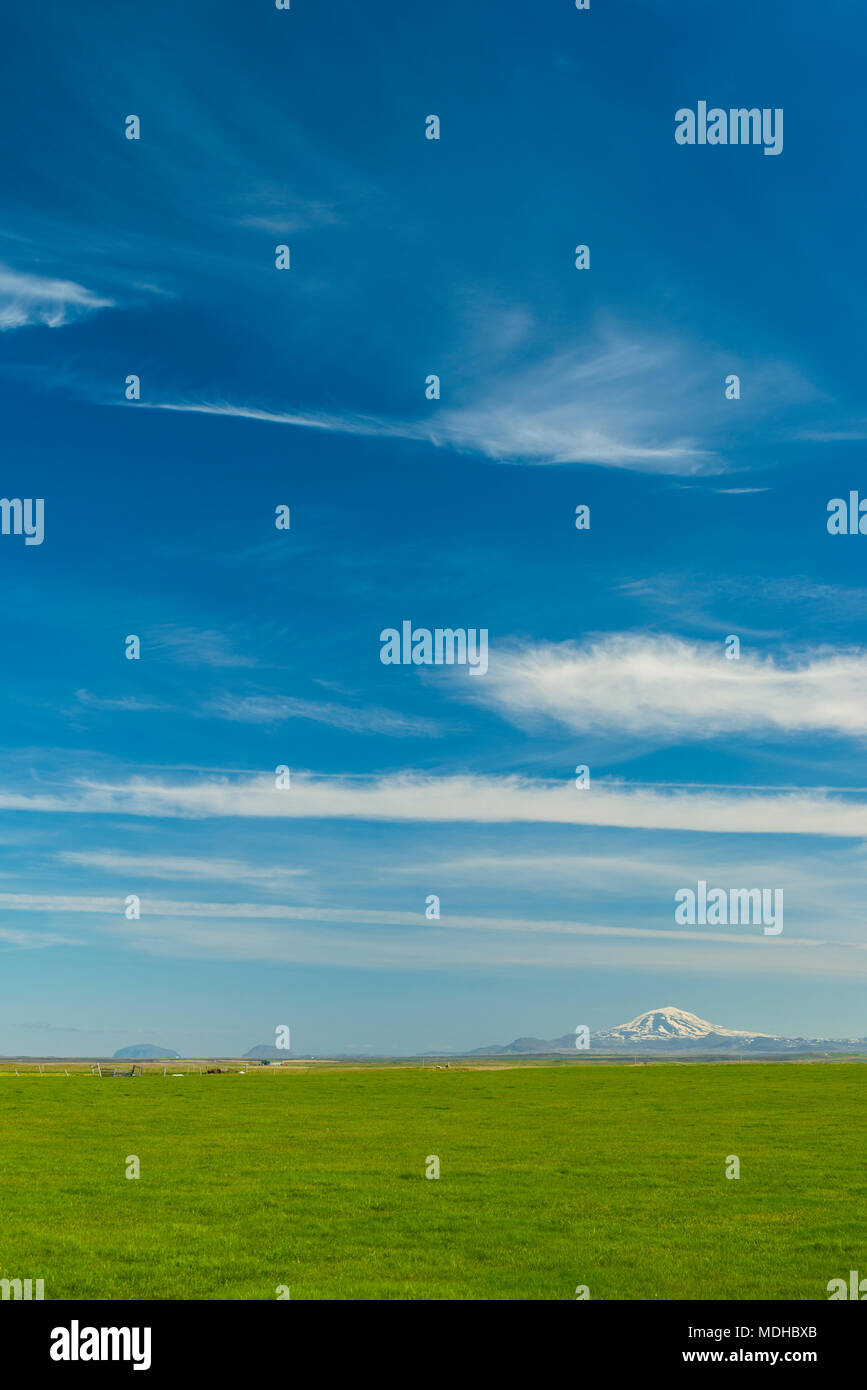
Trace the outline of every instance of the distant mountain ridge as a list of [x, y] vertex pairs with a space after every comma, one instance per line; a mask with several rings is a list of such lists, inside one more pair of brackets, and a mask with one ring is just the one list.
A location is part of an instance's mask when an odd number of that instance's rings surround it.
[[[731, 1029], [710, 1023], [694, 1014], [669, 1005], [647, 1011], [629, 1022], [591, 1035], [589, 1052], [691, 1052], [774, 1053], [840, 1050], [867, 1050], [867, 1039], [823, 1039], [796, 1037], [791, 1038], [765, 1033]], [[522, 1037], [509, 1044], [479, 1048], [467, 1055], [524, 1055], [562, 1053], [577, 1054], [576, 1038], [573, 1032], [552, 1040]]]
[[170, 1059], [175, 1060], [180, 1058], [181, 1054], [176, 1051], [151, 1044], [136, 1044], [116, 1051], [113, 1055], [113, 1059]]

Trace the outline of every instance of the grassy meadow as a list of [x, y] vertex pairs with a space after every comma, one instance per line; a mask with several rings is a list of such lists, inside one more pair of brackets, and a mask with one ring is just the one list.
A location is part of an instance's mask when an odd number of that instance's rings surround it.
[[[277, 1286], [290, 1286], [292, 1299], [574, 1299], [577, 1285], [588, 1285], [591, 1299], [825, 1299], [827, 1280], [867, 1266], [867, 1068], [843, 1061], [824, 1064], [546, 1066], [472, 1069], [362, 1068], [255, 1070], [246, 1075], [163, 1077], [159, 1069], [133, 1079], [56, 1074], [0, 1075], [0, 1278], [44, 1278], [46, 1299], [275, 1299]], [[727, 1156], [740, 1158], [741, 1178], [725, 1179]], [[440, 1158], [440, 1180], [424, 1178], [429, 1155]], [[130, 1155], [140, 1159], [140, 1179], [124, 1176]]]

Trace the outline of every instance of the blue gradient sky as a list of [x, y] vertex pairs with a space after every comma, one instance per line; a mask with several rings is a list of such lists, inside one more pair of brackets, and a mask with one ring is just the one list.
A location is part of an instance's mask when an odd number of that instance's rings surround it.
[[[196, 1], [140, 9], [88, 3], [4, 19], [0, 376], [4, 413], [3, 496], [45, 498], [45, 543], [0, 536], [5, 628], [0, 793], [0, 1053], [102, 1053], [145, 1039], [191, 1054], [244, 1051], [289, 1023], [296, 1051], [422, 1051], [610, 1026], [654, 1005], [675, 1004], [730, 1027], [833, 1036], [864, 1035], [867, 538], [828, 535], [827, 500], [867, 486], [865, 469], [862, 117], [863, 18], [846, 5], [726, 6], [502, 3], [237, 5]], [[703, 878], [718, 886], [783, 888], [786, 930], [677, 928], [673, 894]], [[488, 628], [489, 673], [381, 665], [379, 632], [406, 619], [423, 626]], [[673, 113], [698, 104], [784, 108], [784, 152], [676, 145]], [[291, 245], [292, 270], [275, 270], [275, 245]], [[575, 244], [590, 244], [591, 270], [575, 271]], [[723, 659], [726, 635], [740, 635], [741, 661]], [[141, 401], [123, 399], [128, 374], [141, 376]], [[274, 789], [276, 765], [292, 767], [292, 789]], [[591, 766], [591, 789], [573, 788], [575, 765]], [[441, 400], [425, 400], [427, 374], [442, 376]], [[741, 400], [725, 400], [724, 378], [741, 375]], [[129, 633], [141, 635], [141, 661], [123, 657]], [[277, 505], [291, 506], [291, 531], [274, 529]], [[591, 530], [574, 529], [578, 503], [591, 506]], [[123, 917], [129, 893], [141, 895], [141, 920]], [[123, 138], [129, 113], [141, 117], [141, 140]], [[429, 893], [441, 896], [441, 920], [423, 917]], [[429, 113], [443, 123], [439, 142], [423, 138]]]

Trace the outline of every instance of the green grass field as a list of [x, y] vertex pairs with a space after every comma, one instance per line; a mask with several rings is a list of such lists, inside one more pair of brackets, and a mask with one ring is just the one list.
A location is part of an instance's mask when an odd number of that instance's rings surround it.
[[[825, 1299], [827, 1281], [856, 1268], [867, 1276], [867, 1068], [846, 1062], [821, 1065], [582, 1066], [440, 1071], [366, 1069], [100, 1080], [89, 1075], [0, 1077], [0, 1277], [44, 1278], [46, 1299], [275, 1299], [277, 1285], [289, 1285], [292, 1299], [572, 1299], [582, 1283], [594, 1299]], [[726, 1156], [740, 1157], [741, 1179], [725, 1179]], [[440, 1180], [424, 1178], [427, 1155], [441, 1159]], [[129, 1154], [141, 1159], [140, 1180], [124, 1176]]]

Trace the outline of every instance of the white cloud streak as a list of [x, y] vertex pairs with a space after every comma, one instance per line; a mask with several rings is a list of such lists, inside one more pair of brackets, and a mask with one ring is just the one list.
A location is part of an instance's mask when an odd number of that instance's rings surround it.
[[306, 772], [293, 772], [290, 788], [276, 789], [273, 777], [211, 778], [182, 782], [134, 778], [121, 782], [79, 782], [61, 792], [0, 791], [0, 809], [48, 813], [125, 815], [158, 818], [322, 819], [428, 823], [467, 822], [486, 824], [535, 823], [719, 833], [867, 837], [867, 804], [821, 789], [776, 792], [666, 787], [595, 781], [588, 790], [578, 791], [569, 779], [556, 783], [518, 777], [438, 776], [409, 772], [369, 778], [320, 778]]
[[113, 301], [100, 298], [84, 287], [74, 282], [54, 279], [17, 271], [0, 264], [0, 332], [37, 325], [54, 328], [64, 326], [102, 308], [113, 307]]
[[[126, 921], [119, 898], [28, 893], [0, 895], [0, 910], [27, 913], [69, 914], [90, 919], [115, 918], [118, 925], [101, 927], [87, 944], [99, 943], [108, 929], [132, 948], [159, 955], [314, 963], [341, 967], [442, 968], [446, 965], [527, 966], [706, 971], [867, 976], [867, 942], [796, 937], [765, 938], [760, 932], [609, 926], [574, 921], [450, 915], [433, 926], [418, 912], [233, 903], [190, 902], [143, 898], [141, 919]], [[27, 933], [12, 932], [16, 944], [30, 944]], [[53, 944], [44, 934], [34, 934], [42, 945]], [[71, 944], [57, 936], [56, 943]]]
[[698, 642], [667, 636], [615, 634], [584, 642], [539, 643], [492, 649], [487, 677], [465, 692], [519, 725], [547, 719], [572, 730], [700, 740], [733, 733], [757, 736], [806, 734], [833, 734], [862, 738], [867, 736], [867, 652], [814, 649], [783, 661], [742, 651], [740, 659], [727, 661], [723, 642]]
[[394, 737], [438, 737], [445, 731], [444, 726], [433, 720], [375, 707], [353, 707], [326, 701], [312, 701], [294, 697], [240, 696], [223, 695], [208, 701], [201, 709], [202, 714], [242, 723], [273, 724], [296, 718], [304, 719], [353, 732], [376, 733]]
[[99, 870], [110, 875], [132, 877], [146, 881], [153, 879], [175, 881], [227, 882], [252, 885], [264, 889], [284, 888], [291, 880], [307, 874], [306, 869], [254, 865], [243, 861], [228, 859], [205, 859], [181, 856], [151, 856], [99, 851], [62, 851], [56, 856], [59, 862], [80, 867]]
[[[774, 362], [734, 362], [730, 353], [711, 347], [604, 325], [591, 342], [562, 346], [532, 361], [527, 358], [530, 319], [520, 308], [480, 317], [489, 351], [479, 356], [477, 332], [470, 325], [459, 358], [470, 366], [444, 382], [443, 399], [412, 420], [313, 410], [272, 410], [259, 405], [204, 398], [142, 403], [140, 408], [183, 411], [364, 436], [421, 441], [503, 462], [539, 465], [595, 464], [656, 474], [688, 477], [728, 471], [725, 453], [752, 429], [759, 414], [774, 415], [815, 402], [819, 394], [791, 365]], [[731, 370], [749, 370], [751, 404], [742, 401], [734, 414], [721, 385]], [[489, 343], [511, 350], [511, 365]]]
[[[418, 420], [392, 420], [349, 413], [274, 410], [224, 401], [167, 401], [146, 403], [152, 408], [230, 417], [357, 435], [423, 441], [505, 462], [542, 465], [588, 463], [660, 474], [689, 475], [724, 472], [726, 465], [715, 449], [700, 441], [709, 427], [721, 427], [720, 367], [713, 354], [696, 354], [678, 342], [638, 341], [622, 333], [607, 331], [593, 350], [566, 348], [534, 363], [498, 370], [455, 405], [439, 405]], [[790, 375], [784, 368], [755, 369], [775, 389], [768, 391], [776, 403], [792, 394]]]

